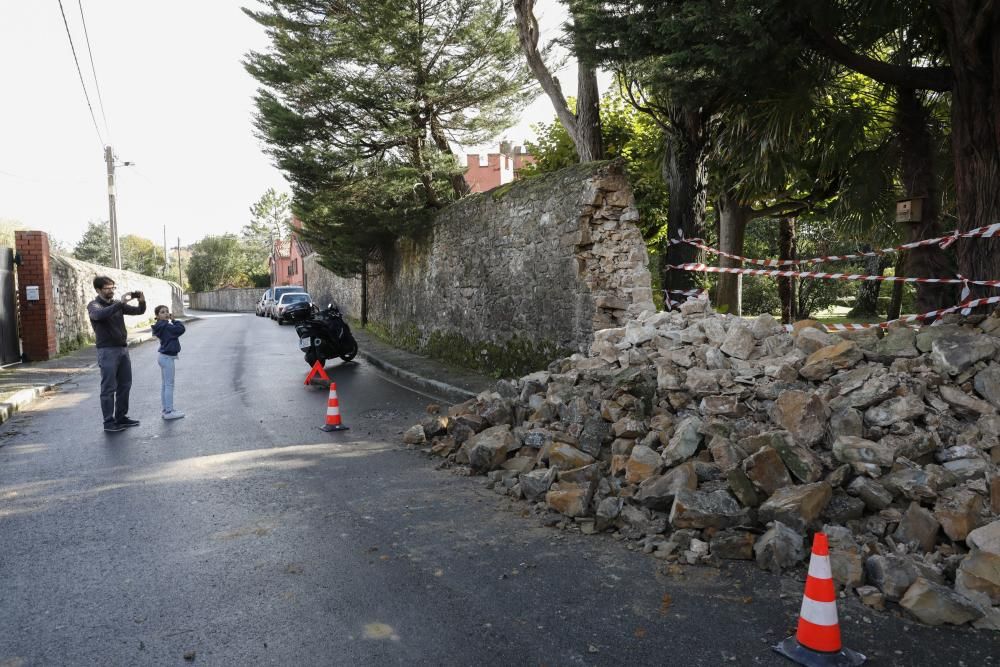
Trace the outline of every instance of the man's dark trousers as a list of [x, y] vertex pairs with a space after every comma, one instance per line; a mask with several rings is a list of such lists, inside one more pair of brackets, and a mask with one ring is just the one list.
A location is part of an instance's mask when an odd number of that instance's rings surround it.
[[98, 366], [101, 372], [101, 381], [100, 400], [104, 423], [120, 420], [127, 416], [129, 405], [129, 394], [132, 382], [132, 369], [127, 347], [102, 347], [97, 349]]

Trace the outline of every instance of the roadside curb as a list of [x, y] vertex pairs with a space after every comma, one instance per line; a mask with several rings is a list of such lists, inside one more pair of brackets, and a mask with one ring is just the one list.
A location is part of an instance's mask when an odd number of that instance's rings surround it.
[[443, 382], [426, 378], [410, 371], [405, 370], [388, 362], [369, 352], [362, 350], [358, 354], [375, 367], [412, 385], [426, 390], [456, 403], [461, 403], [476, 397], [477, 393]]

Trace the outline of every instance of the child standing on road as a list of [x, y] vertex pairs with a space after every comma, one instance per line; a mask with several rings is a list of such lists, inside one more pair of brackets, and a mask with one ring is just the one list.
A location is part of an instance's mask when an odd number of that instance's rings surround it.
[[181, 348], [178, 338], [186, 331], [183, 323], [176, 321], [166, 305], [157, 305], [154, 311], [156, 321], [152, 327], [152, 333], [160, 340], [160, 346], [158, 350], [158, 362], [161, 369], [162, 383], [161, 391], [162, 419], [171, 420], [183, 418], [185, 414], [173, 408], [173, 399], [175, 372], [175, 362]]

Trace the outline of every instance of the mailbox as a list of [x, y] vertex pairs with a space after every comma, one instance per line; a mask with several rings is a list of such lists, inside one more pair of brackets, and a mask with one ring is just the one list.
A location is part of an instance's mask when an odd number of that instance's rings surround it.
[[25, 286], [25, 296], [26, 300], [31, 301], [38, 301], [40, 297], [39, 296], [39, 286]]
[[922, 204], [923, 198], [906, 199], [898, 200], [896, 204], [896, 223], [907, 222], [920, 222], [922, 219]]

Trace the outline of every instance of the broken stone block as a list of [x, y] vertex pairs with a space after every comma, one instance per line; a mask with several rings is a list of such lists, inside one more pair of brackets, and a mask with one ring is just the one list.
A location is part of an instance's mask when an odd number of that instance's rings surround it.
[[791, 567], [804, 560], [806, 555], [803, 536], [780, 522], [776, 520], [769, 528], [755, 543], [753, 548], [757, 565], [762, 569], [768, 570], [776, 574], [787, 568]]
[[906, 544], [916, 543], [919, 549], [925, 553], [933, 551], [940, 525], [931, 512], [923, 508], [916, 502], [911, 502], [907, 510], [903, 516], [893, 536], [896, 541]]
[[617, 518], [615, 524], [623, 536], [628, 539], [640, 539], [646, 535], [663, 533], [667, 523], [661, 519], [655, 521], [647, 509], [624, 503]]
[[817, 518], [830, 500], [832, 495], [832, 489], [826, 481], [795, 486], [786, 486], [775, 491], [759, 508], [759, 518], [761, 522], [779, 521], [789, 527], [797, 530], [802, 531]]
[[970, 531], [978, 527], [983, 504], [982, 496], [970, 490], [957, 488], [944, 490], [934, 506], [934, 516], [941, 525], [942, 529], [949, 538], [956, 541], [965, 540]]
[[945, 462], [942, 466], [945, 470], [952, 474], [960, 482], [965, 482], [976, 479], [984, 478], [987, 473], [990, 469], [990, 464], [983, 458], [978, 456], [975, 458], [967, 458], [954, 460]]
[[720, 348], [722, 352], [731, 357], [744, 360], [749, 358], [753, 351], [756, 344], [756, 341], [750, 328], [741, 322], [734, 322], [730, 326], [725, 339]]
[[821, 325], [813, 320], [804, 320], [793, 324], [793, 327], [798, 326], [803, 322], [808, 323], [797, 330], [793, 329], [793, 336], [795, 348], [800, 350], [807, 355], [814, 353], [820, 349], [837, 343], [837, 338], [823, 329]]
[[862, 412], [852, 408], [845, 408], [834, 412], [831, 416], [829, 426], [830, 436], [833, 441], [842, 436], [847, 436], [862, 437], [864, 432]]
[[836, 371], [852, 368], [863, 358], [863, 353], [855, 342], [847, 340], [842, 340], [834, 344], [823, 347], [809, 355], [799, 372], [804, 378], [816, 381], [826, 379]]
[[645, 434], [646, 429], [641, 421], [630, 417], [626, 417], [615, 422], [612, 426], [612, 430], [615, 438], [638, 438]]
[[649, 478], [641, 483], [634, 499], [645, 507], [656, 510], [669, 511], [677, 492], [683, 489], [696, 490], [698, 483], [697, 473], [693, 462], [687, 462], [678, 466], [661, 476]]
[[537, 456], [526, 456], [518, 455], [504, 461], [501, 465], [502, 470], [512, 471], [521, 474], [527, 473], [533, 469], [537, 460]]
[[599, 502], [595, 515], [595, 527], [597, 531], [603, 531], [611, 527], [619, 515], [623, 507], [624, 503], [623, 499], [609, 496]]
[[823, 531], [828, 538], [832, 575], [835, 583], [844, 588], [855, 588], [863, 583], [864, 575], [864, 563], [861, 553], [861, 549], [850, 529], [841, 526], [825, 525]]
[[863, 516], [866, 506], [864, 502], [859, 498], [848, 495], [841, 491], [834, 494], [821, 515], [833, 523], [839, 524], [843, 524], [855, 519], [859, 519]]
[[411, 427], [404, 432], [403, 437], [403, 443], [411, 445], [421, 445], [427, 442], [427, 438], [423, 426], [419, 424]]
[[802, 482], [808, 483], [818, 481], [822, 475], [822, 464], [813, 451], [795, 442], [790, 433], [783, 431], [774, 431], [768, 434], [772, 436], [771, 445], [778, 453], [789, 472]]
[[926, 406], [920, 397], [910, 394], [909, 395], [892, 398], [870, 408], [864, 414], [865, 421], [874, 426], [888, 427], [895, 423], [909, 421], [923, 415], [926, 411]]
[[582, 467], [563, 471], [558, 471], [557, 476], [557, 481], [561, 483], [569, 482], [570, 483], [576, 483], [597, 482], [600, 478], [601, 470], [599, 464], [593, 463]]
[[958, 375], [969, 368], [978, 361], [992, 357], [995, 353], [996, 347], [991, 337], [973, 334], [959, 334], [943, 338], [939, 338], [932, 343], [930, 354], [931, 359], [938, 368], [951, 375]]
[[718, 464], [723, 471], [729, 471], [739, 466], [746, 457], [746, 453], [739, 447], [731, 442], [725, 436], [714, 436], [711, 440], [708, 448], [714, 461]]
[[633, 449], [625, 468], [626, 474], [626, 482], [632, 484], [637, 484], [657, 474], [661, 467], [661, 460], [660, 455], [650, 448], [643, 445], [637, 445]]
[[929, 465], [922, 469], [914, 467], [902, 467], [887, 474], [880, 478], [879, 482], [895, 496], [902, 495], [908, 499], [920, 501], [933, 499], [937, 497], [938, 490], [948, 483], [944, 469], [934, 470], [939, 467]]
[[550, 467], [562, 470], [569, 470], [589, 465], [595, 461], [594, 457], [578, 449], [567, 443], [561, 442], [553, 442], [548, 450], [548, 459]]
[[710, 540], [710, 550], [713, 555], [721, 559], [732, 560], [750, 560], [754, 559], [753, 547], [757, 537], [751, 532], [735, 529], [728, 529], [717, 532]]
[[501, 465], [506, 458], [508, 452], [515, 449], [515, 439], [508, 424], [503, 424], [486, 429], [474, 436], [466, 443], [470, 467], [477, 472], [484, 472], [492, 470]]
[[534, 502], [542, 498], [549, 489], [555, 480], [558, 471], [554, 468], [534, 470], [521, 475], [519, 479], [523, 496], [529, 501]]
[[885, 609], [885, 596], [874, 586], [867, 585], [858, 587], [856, 591], [862, 603], [876, 610], [881, 611]]
[[698, 529], [713, 528], [720, 529], [739, 524], [746, 516], [736, 501], [727, 491], [721, 490], [710, 492], [684, 490], [677, 491], [669, 518], [670, 525], [675, 528], [691, 528]]
[[997, 410], [991, 403], [974, 397], [967, 394], [960, 389], [949, 385], [941, 385], [938, 389], [943, 400], [958, 412], [969, 414], [984, 415], [994, 414]]
[[741, 468], [734, 468], [728, 472], [726, 476], [730, 489], [733, 494], [742, 505], [748, 507], [757, 507], [760, 503], [760, 498], [753, 484]]
[[449, 456], [456, 448], [458, 446], [453, 437], [449, 436], [436, 438], [430, 452], [433, 456], [445, 457]]
[[599, 416], [594, 415], [585, 420], [583, 429], [579, 437], [579, 449], [596, 458], [599, 456], [602, 444], [611, 441], [611, 425]]
[[900, 605], [916, 618], [927, 625], [939, 625], [946, 624], [961, 625], [979, 618], [984, 614], [973, 603], [950, 588], [934, 583], [921, 577], [915, 580], [900, 601]]
[[747, 478], [766, 495], [770, 495], [778, 489], [792, 484], [790, 476], [779, 454], [771, 446], [765, 446], [744, 461], [743, 470]]
[[876, 343], [875, 351], [880, 357], [897, 358], [913, 358], [920, 355], [916, 347], [916, 332], [908, 327], [897, 327], [889, 330], [884, 338]]
[[591, 486], [587, 484], [556, 484], [545, 493], [546, 506], [570, 518], [586, 516], [591, 495]]
[[888, 467], [892, 465], [895, 458], [895, 449], [881, 441], [874, 441], [852, 436], [840, 436], [833, 442], [833, 454], [837, 461], [854, 464], [860, 463]]
[[996, 408], [1000, 408], [1000, 365], [992, 364], [975, 375], [974, 382], [974, 387], [976, 392], [983, 398]]
[[782, 392], [775, 402], [770, 414], [771, 419], [785, 430], [791, 433], [798, 443], [807, 446], [811, 446], [820, 442], [825, 435], [828, 416], [826, 407], [823, 402], [816, 394], [797, 390]]
[[737, 418], [745, 415], [747, 411], [745, 406], [741, 404], [737, 396], [729, 395], [722, 396], [707, 396], [703, 398], [699, 406], [699, 410], [703, 416], [724, 416]]
[[688, 459], [694, 454], [702, 440], [702, 436], [700, 432], [702, 425], [701, 419], [692, 416], [684, 419], [677, 426], [673, 436], [663, 450], [661, 456], [664, 465], [670, 467]]
[[880, 555], [876, 554], [867, 558], [865, 562], [865, 573], [868, 581], [882, 591], [889, 601], [898, 601], [918, 577], [918, 570], [910, 559], [895, 555]]
[[960, 564], [956, 577], [956, 584], [966, 589], [987, 595], [994, 606], [1000, 603], [1000, 519], [971, 531], [965, 540], [970, 548], [970, 553]]
[[850, 464], [844, 464], [833, 469], [827, 476], [826, 481], [830, 483], [832, 487], [839, 488], [844, 486], [850, 478], [852, 467]]
[[523, 446], [534, 449], [540, 449], [549, 444], [553, 441], [553, 436], [552, 432], [545, 429], [532, 429], [526, 433], [524, 437]]

